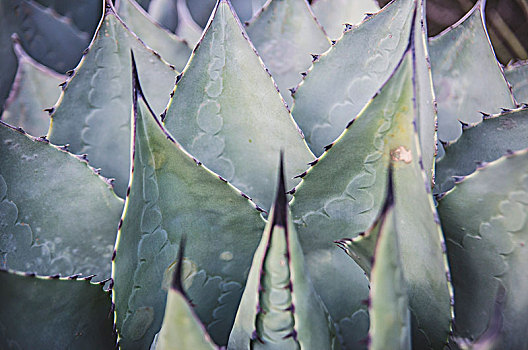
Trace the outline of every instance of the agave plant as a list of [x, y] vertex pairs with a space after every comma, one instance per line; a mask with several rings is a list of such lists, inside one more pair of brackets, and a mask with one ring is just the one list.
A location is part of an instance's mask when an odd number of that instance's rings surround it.
[[[254, 17], [243, 25], [228, 0], [218, 0], [196, 45], [199, 17], [194, 3], [178, 0], [142, 1], [149, 14], [133, 0], [69, 3], [45, 0], [0, 0], [3, 51], [0, 101], [6, 100], [0, 124], [0, 348], [24, 348], [148, 349], [286, 349], [526, 349], [528, 279], [522, 271], [528, 266], [528, 255], [524, 249], [528, 233], [526, 105], [517, 103], [526, 98], [524, 62], [503, 69], [497, 62], [484, 25], [484, 2], [480, 0], [462, 20], [435, 38], [427, 39], [424, 0], [395, 0], [379, 11], [373, 1], [289, 0], [252, 1]], [[79, 57], [53, 46], [53, 38], [86, 38], [91, 28], [79, 13], [81, 6], [102, 14], [92, 39], [75, 69], [67, 71]], [[34, 43], [49, 32], [50, 48], [44, 55]], [[358, 24], [358, 8], [370, 13]], [[334, 29], [349, 20], [340, 36]], [[185, 38], [159, 26], [156, 20]]]

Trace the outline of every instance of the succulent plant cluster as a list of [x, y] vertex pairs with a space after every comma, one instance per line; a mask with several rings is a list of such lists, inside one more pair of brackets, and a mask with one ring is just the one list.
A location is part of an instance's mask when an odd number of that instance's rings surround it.
[[528, 106], [527, 63], [521, 62], [503, 68], [496, 59], [485, 28], [483, 0], [479, 0], [466, 16], [435, 38], [426, 38], [425, 0], [394, 0], [380, 10], [372, 0], [272, 0], [234, 1], [246, 21], [243, 25], [229, 1], [135, 0], [0, 0], [0, 232], [0, 349], [218, 349], [527, 349], [528, 309], [528, 222]]

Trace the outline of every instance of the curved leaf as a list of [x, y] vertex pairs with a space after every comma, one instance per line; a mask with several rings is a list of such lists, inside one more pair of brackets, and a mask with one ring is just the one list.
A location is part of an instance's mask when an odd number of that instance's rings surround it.
[[137, 103], [134, 108], [135, 114], [134, 160], [131, 184], [117, 241], [117, 249], [113, 266], [114, 289], [113, 296], [116, 307], [116, 322], [122, 345], [128, 349], [144, 349], [150, 345], [155, 334], [159, 331], [163, 317], [167, 286], [163, 277], [170, 272], [169, 267], [176, 258], [176, 254], [182, 233], [188, 237], [185, 258], [186, 289], [196, 306], [196, 312], [215, 341], [221, 345], [226, 343], [241, 295], [252, 254], [258, 243], [263, 226], [263, 222], [257, 210], [236, 190], [185, 153], [181, 148], [163, 128], [147, 105], [141, 92], [136, 89]]
[[507, 66], [504, 71], [507, 81], [511, 84], [514, 95], [518, 102], [528, 103], [528, 61], [522, 61]]
[[23, 49], [17, 37], [14, 37], [14, 50], [17, 55], [18, 63], [17, 73], [13, 87], [6, 102], [5, 109], [0, 119], [9, 124], [22, 128], [27, 132], [35, 136], [45, 135], [49, 128], [50, 120], [48, 112], [43, 110], [55, 104], [60, 95], [59, 84], [67, 78], [34, 61]]
[[350, 30], [328, 51], [320, 56], [309, 72], [307, 77], [299, 86], [293, 97], [295, 102], [292, 110], [295, 118], [305, 135], [308, 144], [316, 156], [321, 156], [324, 147], [334, 141], [344, 130], [348, 122], [356, 116], [389, 77], [395, 68], [408, 45], [409, 34], [413, 24], [414, 0], [399, 0], [392, 3], [373, 16], [367, 19], [357, 27]]
[[41, 63], [59, 72], [65, 72], [75, 66], [81, 57], [83, 51], [89, 43], [90, 39], [90, 34], [81, 31], [74, 26], [67, 20], [59, 16], [33, 0], [2, 0], [0, 3], [6, 13], [5, 19], [7, 19], [8, 29], [7, 35], [17, 32], [22, 41], [22, 45], [29, 55]]
[[4, 101], [8, 96], [17, 68], [17, 59], [11, 44], [11, 33], [17, 33], [21, 39], [24, 49], [39, 62], [60, 72], [64, 72], [77, 64], [85, 47], [88, 45], [90, 38], [88, 34], [79, 31], [66, 21], [32, 0], [0, 0], [0, 40], [0, 114], [3, 109]]
[[149, 4], [148, 11], [150, 15], [155, 21], [168, 30], [174, 32], [178, 25], [178, 19], [177, 0], [151, 0]]
[[[414, 102], [412, 46], [406, 53], [393, 75], [361, 113], [332, 146], [305, 175], [295, 192], [292, 212], [306, 253], [310, 251], [304, 243], [323, 246], [331, 241], [346, 236], [353, 238], [368, 228], [379, 214], [385, 197], [388, 166], [391, 158], [394, 164], [395, 203], [397, 210], [396, 219], [400, 226], [399, 237], [405, 281], [409, 288], [410, 308], [417, 320], [413, 335], [413, 343], [420, 348], [442, 348], [450, 329], [450, 292], [446, 275], [446, 264], [442, 249], [442, 235], [436, 219], [430, 191], [430, 185], [423, 171], [414, 123], [418, 115]], [[326, 286], [338, 284], [329, 282], [329, 277], [316, 273], [310, 268], [317, 289], [328, 307], [333, 318], [339, 319], [338, 315], [351, 306], [342, 298], [330, 299], [326, 293]], [[348, 289], [353, 287], [340, 284], [340, 295], [349, 295]]]
[[0, 299], [2, 303], [0, 310], [0, 348], [5, 349], [34, 349], [43, 347], [57, 349], [66, 347], [77, 349], [115, 349], [116, 337], [113, 331], [113, 324], [109, 292], [104, 292], [101, 284], [90, 283], [90, 278], [85, 279], [73, 277], [66, 279], [43, 277], [37, 277], [33, 275], [26, 275], [0, 270]]
[[363, 21], [368, 14], [379, 12], [379, 7], [377, 2], [373, 0], [314, 0], [310, 3], [317, 18], [324, 28], [329, 37], [336, 40], [342, 36], [345, 24], [349, 24], [356, 25]]
[[446, 238], [455, 294], [456, 327], [458, 335], [466, 338], [475, 339], [484, 332], [493, 312], [497, 290], [502, 285], [505, 290], [504, 302], [502, 311], [503, 325], [496, 348], [505, 349], [521, 349], [527, 346], [521, 334], [528, 326], [526, 315], [528, 311], [528, 279], [526, 272], [528, 265], [528, 255], [524, 246], [528, 236], [526, 221], [528, 214], [527, 194], [528, 190], [528, 152], [524, 150], [501, 158], [479, 169], [461, 182], [440, 201], [438, 208]]
[[480, 164], [493, 161], [510, 151], [517, 151], [528, 147], [528, 109], [518, 109], [491, 116], [485, 116], [480, 123], [465, 128], [461, 137], [455, 142], [445, 147], [445, 154], [436, 164], [436, 172], [435, 176], [436, 184], [435, 192], [444, 193], [454, 187], [456, 177], [465, 176], [474, 172]]
[[330, 41], [316, 20], [306, 0], [271, 0], [247, 26], [247, 32], [252, 42], [255, 46], [278, 86], [288, 105], [292, 106], [293, 100], [288, 90], [296, 87], [301, 80], [300, 72], [306, 71], [312, 64], [312, 54], [321, 54], [330, 47]]
[[176, 32], [179, 36], [183, 38], [194, 48], [200, 39], [202, 34], [202, 28], [194, 20], [187, 6], [186, 0], [176, 0], [177, 2], [178, 15], [179, 19], [178, 22], [178, 26]]
[[[291, 179], [296, 174], [305, 170], [309, 161], [313, 160], [313, 156], [309, 150], [269, 76], [248, 40], [245, 33], [228, 2], [224, 0], [218, 2], [204, 35], [175, 89], [166, 114], [165, 126], [187, 151], [252, 198], [260, 207], [269, 208], [274, 186], [272, 178], [277, 168], [275, 156], [283, 148], [289, 161], [287, 178]], [[299, 180], [288, 180], [288, 188], [293, 187]]]
[[515, 102], [489, 40], [484, 23], [484, 0], [479, 0], [471, 10], [457, 23], [429, 41], [434, 86], [438, 102], [438, 138], [443, 141], [452, 141], [458, 138], [462, 132], [462, 126], [459, 121], [469, 124], [480, 121], [480, 111], [487, 113], [497, 113], [502, 108], [515, 108]]
[[117, 194], [124, 199], [128, 183], [130, 163], [130, 130], [131, 96], [129, 88], [131, 79], [130, 70], [130, 50], [134, 50], [144, 84], [147, 96], [152, 100], [155, 111], [161, 112], [169, 99], [169, 93], [177, 73], [157, 55], [149, 49], [130, 31], [126, 27], [116, 15], [112, 5], [108, 1], [104, 18], [101, 22], [88, 52], [74, 72], [72, 77], [64, 87], [64, 91], [52, 115], [52, 122], [49, 132], [49, 140], [56, 145], [69, 144], [72, 152], [78, 154], [87, 154], [92, 166], [100, 168], [103, 176], [116, 178], [115, 189]]
[[100, 0], [78, 0], [74, 1], [54, 0], [34, 0], [37, 2], [46, 7], [51, 8], [58, 13], [72, 21], [73, 25], [83, 32], [86, 32], [91, 37], [97, 26], [101, 18], [104, 1]]
[[0, 122], [0, 204], [2, 208], [0, 216], [0, 253], [2, 257], [0, 267], [41, 274], [53, 274], [70, 275], [76, 273], [87, 275], [96, 274], [99, 281], [110, 276], [110, 262], [116, 235], [116, 230], [122, 208], [122, 200], [116, 197], [110, 187], [83, 162], [67, 152], [51, 145], [44, 139], [34, 139]]
[[191, 54], [191, 50], [185, 41], [184, 41], [176, 35], [160, 27], [140, 6], [135, 0], [120, 0], [117, 7], [119, 15], [131, 30], [143, 41], [150, 47], [155, 50], [167, 61], [173, 64], [178, 71], [183, 70]]
[[255, 253], [244, 292], [229, 340], [229, 349], [340, 349], [332, 322], [325, 307], [314, 289], [304, 262], [303, 253], [289, 211], [285, 187], [283, 161], [281, 156], [281, 161], [276, 196], [263, 236]]

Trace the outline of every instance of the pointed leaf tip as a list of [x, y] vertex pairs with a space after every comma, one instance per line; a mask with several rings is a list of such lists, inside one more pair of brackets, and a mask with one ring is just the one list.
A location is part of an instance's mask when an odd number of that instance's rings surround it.
[[384, 205], [382, 209], [382, 215], [387, 212], [387, 210], [393, 206], [394, 204], [394, 191], [393, 170], [393, 163], [392, 160], [389, 166], [387, 178], [387, 194]]
[[182, 235], [179, 248], [178, 257], [178, 261], [175, 269], [173, 275], [171, 286], [172, 289], [181, 293], [188, 299], [186, 294], [183, 288], [182, 282], [182, 278], [183, 262], [186, 237], [185, 235]]
[[135, 60], [134, 53], [132, 49], [130, 49], [131, 58], [132, 80], [132, 87], [133, 89], [132, 94], [134, 113], [136, 112], [137, 98], [138, 94], [142, 94], [141, 90], [141, 86], [139, 80], [136, 62]]
[[273, 225], [284, 227], [288, 226], [287, 225], [287, 214], [288, 203], [286, 195], [286, 191], [284, 171], [284, 153], [281, 149], [280, 156], [280, 160], [278, 176], [277, 192], [274, 204], [274, 210], [275, 214], [273, 217]]

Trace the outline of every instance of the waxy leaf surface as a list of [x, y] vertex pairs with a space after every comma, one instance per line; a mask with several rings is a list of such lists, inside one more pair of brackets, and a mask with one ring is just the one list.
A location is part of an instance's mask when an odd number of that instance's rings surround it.
[[363, 21], [368, 14], [372, 14], [379, 11], [379, 7], [377, 2], [373, 0], [313, 0], [311, 3], [312, 8], [318, 20], [324, 28], [326, 32], [331, 39], [337, 39], [342, 36], [345, 25], [346, 24], [356, 25]]
[[81, 57], [82, 52], [89, 43], [90, 36], [80, 31], [63, 18], [57, 16], [41, 5], [31, 0], [0, 0], [0, 15], [2, 19], [0, 26], [0, 111], [3, 107], [3, 104], [9, 93], [10, 87], [15, 75], [17, 67], [17, 59], [12, 47], [10, 38], [13, 33], [17, 33], [21, 39], [24, 49], [39, 62], [59, 72], [64, 72], [75, 66]]
[[307, 143], [316, 156], [321, 156], [324, 147], [334, 141], [344, 130], [348, 122], [353, 120], [389, 77], [408, 46], [415, 4], [414, 0], [400, 0], [392, 3], [373, 16], [367, 19], [357, 27], [350, 30], [328, 51], [320, 57], [310, 70], [307, 77], [301, 84], [294, 95], [293, 115], [306, 136]]
[[[450, 292], [446, 275], [446, 263], [442, 250], [441, 231], [437, 222], [430, 192], [430, 184], [422, 169], [417, 135], [413, 125], [418, 113], [413, 104], [413, 69], [412, 50], [409, 49], [390, 79], [335, 143], [307, 173], [296, 190], [292, 210], [294, 221], [297, 225], [304, 251], [309, 255], [311, 251], [307, 246], [330, 245], [331, 241], [345, 237], [352, 238], [368, 229], [379, 214], [385, 198], [387, 173], [390, 160], [394, 163], [394, 182], [399, 238], [405, 281], [409, 288], [410, 308], [417, 320], [412, 342], [421, 348], [442, 348], [450, 328]], [[329, 298], [327, 285], [342, 286], [331, 289], [338, 295], [351, 295], [346, 289], [353, 287], [340, 282], [330, 282], [330, 276], [324, 277], [324, 265], [314, 257], [306, 256], [316, 287], [334, 320], [341, 318], [339, 314], [351, 307], [349, 301], [338, 298]], [[318, 284], [326, 279], [326, 283]]]
[[110, 262], [123, 203], [113, 192], [107, 183], [83, 162], [72, 155], [51, 145], [46, 141], [32, 138], [0, 122], [0, 231], [0, 268], [6, 268], [45, 275], [60, 274], [66, 276], [73, 274], [97, 275], [96, 279], [100, 281], [110, 276]]
[[292, 106], [293, 98], [288, 90], [297, 86], [301, 80], [301, 72], [305, 72], [312, 64], [312, 54], [320, 54], [326, 51], [330, 46], [330, 41], [320, 26], [316, 21], [308, 3], [304, 0], [273, 0], [267, 4], [255, 18], [254, 17], [247, 27], [247, 32], [252, 42], [255, 46], [278, 86], [281, 93], [288, 105]]
[[87, 350], [95, 349], [108, 350], [115, 348], [116, 338], [113, 328], [110, 296], [108, 292], [103, 291], [103, 286], [80, 278], [76, 280], [29, 276], [6, 271], [0, 269], [0, 299], [2, 303], [0, 310], [0, 349], [34, 349], [43, 348], [54, 349], [67, 348]]
[[143, 349], [149, 346], [162, 323], [168, 286], [165, 276], [170, 276], [169, 266], [176, 260], [177, 250], [182, 234], [187, 236], [184, 270], [186, 291], [196, 307], [196, 312], [215, 341], [225, 346], [245, 282], [247, 270], [261, 234], [264, 224], [259, 212], [238, 191], [190, 157], [181, 148], [161, 126], [145, 103], [143, 95], [139, 94], [135, 114], [134, 160], [130, 191], [127, 198], [123, 220], [118, 236], [117, 249], [113, 266], [114, 289], [113, 296], [116, 307], [116, 322], [122, 345], [129, 349]]
[[172, 64], [179, 71], [183, 70], [191, 54], [191, 50], [186, 42], [176, 35], [161, 27], [156, 23], [153, 20], [139, 4], [133, 0], [119, 0], [118, 13], [121, 18], [126, 23], [130, 30], [136, 34], [148, 46], [160, 54], [163, 59]]
[[446, 238], [455, 295], [456, 330], [459, 336], [475, 340], [485, 331], [494, 312], [496, 296], [500, 288], [504, 288], [505, 292], [502, 310], [503, 323], [496, 349], [521, 349], [526, 347], [526, 342], [517, 335], [528, 327], [528, 320], [525, 316], [528, 312], [528, 277], [525, 272], [528, 267], [528, 254], [525, 247], [528, 237], [528, 228], [526, 224], [528, 213], [528, 152], [524, 150], [514, 154], [503, 157], [478, 170], [464, 179], [439, 202], [438, 208]]
[[371, 324], [369, 335], [370, 343], [369, 350], [383, 350], [389, 348], [397, 350], [411, 350], [411, 322], [409, 308], [409, 304], [400, 253], [397, 229], [397, 224], [393, 200], [392, 185], [390, 185], [385, 205], [377, 224], [377, 232], [372, 233], [376, 238], [376, 245], [373, 257], [374, 261], [370, 277], [371, 285], [369, 308]]
[[523, 103], [528, 103], [528, 61], [523, 61], [507, 66], [504, 71], [506, 78], [511, 85], [513, 90], [513, 93], [517, 101]]
[[438, 105], [438, 138], [443, 141], [454, 141], [462, 134], [462, 126], [460, 122], [468, 124], [480, 121], [481, 117], [479, 112], [496, 113], [502, 108], [511, 108], [515, 106], [513, 98], [490, 43], [483, 21], [485, 1], [479, 0], [469, 13], [457, 23], [429, 41], [433, 79]]
[[6, 107], [0, 119], [11, 125], [22, 128], [31, 135], [39, 136], [46, 135], [49, 128], [50, 120], [49, 113], [43, 110], [52, 106], [58, 99], [61, 91], [58, 85], [67, 78], [32, 60], [23, 49], [19, 41], [15, 39], [14, 46], [14, 50], [17, 55], [18, 63], [17, 73], [14, 84], [5, 106]]
[[517, 151], [528, 147], [528, 109], [519, 109], [512, 111], [485, 117], [480, 123], [464, 129], [462, 136], [455, 142], [445, 147], [445, 154], [436, 164], [435, 182], [436, 180], [435, 193], [443, 193], [453, 188], [455, 181], [454, 176], [465, 176], [474, 172], [479, 164], [496, 160], [510, 151]]
[[77, 0], [73, 1], [55, 0], [34, 0], [44, 6], [52, 9], [59, 14], [68, 18], [76, 28], [83, 32], [87, 33], [91, 37], [97, 26], [102, 15], [103, 1], [101, 0]]
[[205, 350], [213, 350], [218, 348], [211, 340], [203, 325], [195, 313], [193, 307], [186, 294], [182, 284], [184, 241], [184, 235], [179, 248], [178, 261], [174, 271], [167, 297], [167, 302], [162, 327], [159, 333], [155, 336], [154, 341], [155, 345], [150, 346], [152, 350], [177, 350], [182, 349]]
[[116, 15], [112, 6], [107, 4], [105, 17], [97, 31], [89, 50], [68, 82], [52, 116], [52, 123], [49, 133], [50, 142], [58, 145], [69, 144], [72, 152], [76, 154], [87, 154], [91, 165], [101, 169], [101, 174], [110, 178], [115, 178], [115, 191], [124, 199], [128, 183], [130, 163], [131, 103], [130, 84], [131, 80], [130, 65], [130, 50], [134, 51], [139, 70], [145, 89], [145, 93], [149, 98], [156, 113], [160, 113], [165, 107], [177, 73], [142, 43], [133, 33], [128, 30]]
[[304, 261], [303, 252], [292, 221], [287, 203], [282, 158], [275, 201], [259, 245], [255, 253], [244, 292], [229, 340], [229, 349], [340, 349], [333, 324], [324, 305], [314, 289]]
[[170, 132], [188, 152], [249, 196], [260, 206], [267, 209], [271, 205], [274, 186], [273, 180], [277, 167], [276, 157], [283, 148], [288, 162], [287, 187], [291, 188], [300, 181], [292, 177], [304, 171], [313, 157], [285, 106], [271, 79], [246, 37], [244, 30], [227, 2], [223, 0], [218, 3], [213, 16], [202, 39], [176, 87], [166, 114], [165, 125]]

